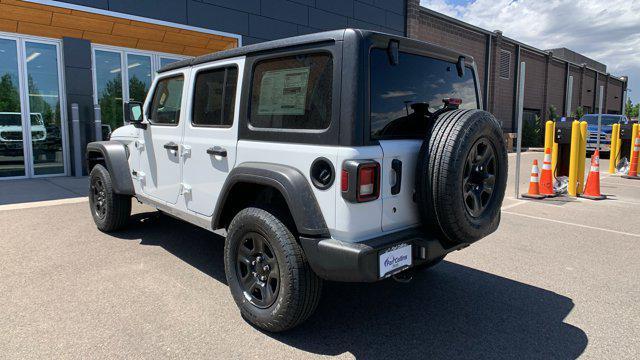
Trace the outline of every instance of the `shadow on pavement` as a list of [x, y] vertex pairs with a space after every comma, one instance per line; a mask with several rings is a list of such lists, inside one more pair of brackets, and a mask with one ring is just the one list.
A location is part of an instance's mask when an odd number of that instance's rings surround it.
[[[588, 342], [586, 334], [580, 329], [563, 322], [574, 306], [571, 299], [553, 292], [453, 263], [445, 261], [434, 268], [417, 274], [412, 282], [405, 284], [388, 280], [371, 284], [359, 284], [326, 282], [319, 307], [309, 320], [294, 330], [280, 334], [265, 334], [286, 344], [308, 352], [323, 355], [337, 355], [347, 352], [360, 359], [466, 359], [470, 358], [515, 359], [537, 358], [552, 359], [576, 359], [585, 349]], [[115, 235], [123, 239], [142, 240], [140, 244], [161, 246], [172, 254], [219, 281], [225, 283], [223, 259], [223, 237], [155, 212], [133, 215], [133, 223], [127, 231]]]

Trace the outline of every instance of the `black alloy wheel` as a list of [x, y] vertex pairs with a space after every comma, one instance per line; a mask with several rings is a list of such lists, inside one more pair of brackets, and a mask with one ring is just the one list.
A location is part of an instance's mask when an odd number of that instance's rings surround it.
[[463, 177], [463, 185], [462, 190], [466, 209], [471, 216], [476, 218], [482, 215], [490, 201], [493, 195], [496, 179], [496, 157], [493, 145], [485, 138], [479, 138], [472, 147], [466, 159]]
[[99, 177], [94, 177], [91, 182], [90, 189], [91, 202], [93, 205], [93, 210], [96, 216], [101, 219], [105, 218], [107, 210], [106, 205], [106, 192], [104, 184]]
[[255, 306], [263, 309], [271, 306], [277, 300], [280, 284], [280, 273], [276, 257], [270, 245], [264, 237], [256, 232], [248, 232], [238, 246], [236, 259], [237, 273], [238, 281], [246, 299]]

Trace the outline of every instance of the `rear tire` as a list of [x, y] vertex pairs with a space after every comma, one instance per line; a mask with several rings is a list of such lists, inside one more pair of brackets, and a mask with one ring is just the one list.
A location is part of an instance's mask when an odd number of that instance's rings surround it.
[[266, 210], [251, 207], [242, 210], [236, 215], [229, 226], [224, 252], [226, 279], [233, 297], [243, 316], [247, 321], [259, 328], [272, 332], [278, 332], [290, 329], [305, 321], [315, 310], [320, 298], [322, 282], [311, 269], [303, 251], [295, 237], [286, 225], [275, 216]]
[[117, 194], [113, 191], [112, 181], [108, 171], [102, 164], [97, 164], [92, 169], [90, 175], [90, 181], [89, 202], [92, 216], [98, 229], [104, 232], [110, 232], [118, 230], [124, 227], [128, 222], [131, 212], [131, 197], [127, 195]]
[[500, 210], [506, 188], [507, 172], [507, 154], [501, 128], [498, 122], [490, 113], [479, 110], [454, 110], [443, 114], [436, 120], [429, 138], [425, 140], [420, 151], [417, 172], [417, 198], [423, 224], [447, 244], [452, 245], [473, 242], [495, 231], [500, 223]]

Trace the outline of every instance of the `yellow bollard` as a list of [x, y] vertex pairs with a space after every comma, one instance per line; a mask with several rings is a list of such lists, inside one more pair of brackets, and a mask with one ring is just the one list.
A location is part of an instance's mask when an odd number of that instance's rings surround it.
[[586, 145], [588, 133], [587, 130], [587, 125], [588, 125], [586, 121], [581, 121], [580, 124], [580, 144], [578, 156], [578, 184], [577, 193], [582, 194], [584, 187], [585, 168], [586, 156]]
[[613, 124], [612, 128], [611, 139], [611, 147], [609, 161], [609, 174], [614, 174], [615, 172], [618, 155], [619, 154], [618, 145], [620, 133], [620, 125], [619, 123]]
[[545, 127], [545, 135], [544, 148], [552, 148], [552, 145], [554, 141], [554, 130], [555, 126], [553, 121], [550, 120], [546, 122]]
[[580, 143], [580, 126], [579, 121], [576, 120], [572, 122], [571, 142], [570, 147], [569, 179], [568, 180], [568, 194], [573, 197], [577, 196], [578, 174], [579, 153]]
[[557, 163], [558, 153], [558, 145], [555, 140], [555, 132], [556, 124], [557, 123], [553, 122], [552, 133], [551, 137], [552, 157], [552, 172], [554, 179], [556, 176]]

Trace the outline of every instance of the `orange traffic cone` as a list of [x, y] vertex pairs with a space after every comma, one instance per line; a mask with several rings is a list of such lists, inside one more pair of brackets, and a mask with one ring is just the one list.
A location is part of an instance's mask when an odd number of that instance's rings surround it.
[[640, 179], [637, 172], [639, 159], [638, 159], [640, 151], [640, 135], [639, 133], [635, 140], [634, 145], [631, 161], [629, 169], [628, 175], [624, 175], [621, 177], [628, 179], [633, 179], [637, 180]]
[[543, 199], [547, 196], [540, 194], [539, 188], [539, 176], [538, 161], [534, 159], [531, 173], [530, 184], [528, 193], [522, 194], [522, 197], [526, 198], [537, 199]]
[[599, 200], [606, 199], [606, 196], [600, 193], [599, 163], [599, 152], [596, 148], [595, 154], [591, 157], [591, 166], [584, 191], [584, 193], [578, 196], [594, 200]]
[[543, 163], [541, 175], [540, 180], [540, 194], [544, 195], [547, 197], [555, 197], [556, 195], [553, 186], [553, 176], [551, 166], [551, 149], [546, 147]]

